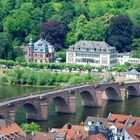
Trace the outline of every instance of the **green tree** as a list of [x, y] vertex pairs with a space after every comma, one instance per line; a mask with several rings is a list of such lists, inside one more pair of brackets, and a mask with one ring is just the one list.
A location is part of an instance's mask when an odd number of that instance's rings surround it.
[[4, 32], [0, 32], [0, 58], [5, 59], [9, 59], [7, 58], [11, 56], [7, 55], [11, 52], [9, 51], [12, 51], [11, 41], [11, 37], [8, 33]]
[[30, 13], [29, 13], [26, 11], [19, 9], [18, 10], [14, 10], [12, 15], [7, 16], [4, 20], [3, 24], [4, 28], [4, 31], [12, 35], [13, 38], [17, 38], [16, 37], [20, 39], [18, 40], [24, 40], [24, 37], [30, 32], [32, 24], [32, 21]]
[[46, 23], [41, 24], [41, 36], [56, 47], [56, 49], [60, 49], [58, 48], [62, 49], [64, 46], [64, 42], [66, 34], [66, 29], [64, 25], [56, 21], [49, 21]]
[[112, 46], [116, 47], [116, 49], [120, 52], [126, 52], [131, 50], [132, 48], [131, 49], [132, 35], [132, 25], [133, 25], [131, 21], [127, 16], [120, 15], [118, 16], [112, 17], [109, 23], [109, 27], [107, 33], [107, 39], [106, 39], [108, 43]]
[[29, 124], [27, 123], [23, 123], [21, 126], [22, 129], [28, 134], [30, 134], [35, 131], [40, 131], [41, 129], [40, 125], [39, 125], [36, 123], [33, 122]]
[[77, 41], [81, 39], [84, 39], [84, 32], [83, 31], [85, 26], [88, 22], [85, 16], [84, 15], [80, 15], [77, 20], [75, 31], [76, 31], [75, 36], [75, 37]]
[[65, 50], [57, 52], [57, 56], [58, 58], [62, 58], [62, 62], [66, 62], [66, 51]]

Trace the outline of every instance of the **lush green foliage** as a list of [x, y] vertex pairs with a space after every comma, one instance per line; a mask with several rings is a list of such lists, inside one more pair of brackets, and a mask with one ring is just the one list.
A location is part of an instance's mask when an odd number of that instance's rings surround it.
[[[21, 53], [17, 53], [17, 48], [14, 48], [22, 43], [27, 43], [32, 36], [34, 42], [38, 38], [41, 32], [45, 32], [45, 38], [57, 46], [67, 47], [72, 44], [81, 39], [94, 40], [101, 40], [106, 39], [109, 43], [114, 45], [120, 52], [129, 50], [133, 49], [131, 46], [132, 40], [136, 37], [133, 33], [133, 29], [140, 25], [140, 7], [140, 0], [0, 0], [0, 58], [7, 59], [16, 59], [16, 57], [22, 56]], [[129, 20], [124, 20], [127, 18], [123, 18], [118, 28], [119, 32], [115, 38], [113, 34], [110, 30], [116, 27], [115, 21], [111, 27], [109, 24], [110, 19], [117, 15], [125, 15], [129, 17], [132, 21], [132, 25], [128, 30]], [[44, 28], [40, 25], [48, 25]], [[52, 22], [57, 24], [50, 25]], [[117, 40], [120, 43], [115, 44]], [[125, 29], [122, 28], [126, 25]], [[106, 31], [109, 31], [108, 35]], [[125, 48], [122, 50], [122, 46]]]
[[30, 134], [35, 131], [40, 131], [41, 129], [40, 125], [39, 125], [36, 123], [33, 122], [29, 124], [27, 123], [23, 123], [21, 126], [22, 129], [28, 134]]
[[[101, 71], [102, 69], [102, 67], [96, 67], [88, 65], [81, 65], [75, 64], [59, 63], [44, 63], [46, 64], [42, 63], [36, 63], [32, 62], [28, 63], [26, 62], [22, 62], [25, 61], [21, 58], [20, 57], [20, 61], [6, 60], [0, 59], [0, 64], [3, 64], [7, 66], [15, 66], [19, 65], [23, 67], [27, 67], [41, 69], [61, 69], [59, 70], [68, 69], [69, 71], [74, 70], [78, 70], [80, 71], [85, 70], [83, 71], [87, 70], [89, 73], [94, 69], [98, 69], [96, 70]], [[60, 53], [61, 55], [61, 52], [57, 53], [59, 54]]]
[[1, 77], [0, 81], [5, 83], [7, 82], [9, 84], [19, 84], [17, 85], [26, 84], [31, 85], [48, 86], [57, 86], [66, 85], [64, 86], [71, 85], [75, 85], [88, 82], [95, 82], [96, 80], [100, 80], [101, 77], [99, 76], [92, 75], [86, 74], [82, 75], [78, 74], [72, 74], [60, 73], [56, 73], [50, 72], [46, 70], [41, 70], [39, 71], [27, 68], [25, 69], [18, 67], [13, 70], [7, 71], [5, 74], [5, 76]]

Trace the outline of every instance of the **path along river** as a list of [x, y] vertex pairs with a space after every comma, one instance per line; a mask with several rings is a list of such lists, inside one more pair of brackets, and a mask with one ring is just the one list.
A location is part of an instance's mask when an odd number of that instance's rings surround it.
[[[112, 113], [116, 113], [131, 114], [135, 116], [140, 116], [140, 97], [131, 97], [127, 98], [124, 102], [103, 101], [103, 103], [102, 108], [97, 108], [83, 107], [82, 104], [82, 100], [80, 96], [77, 96], [77, 109], [76, 114], [59, 114], [55, 112], [55, 105], [53, 102], [49, 104], [48, 120], [46, 121], [42, 121], [38, 122], [44, 130], [46, 130], [49, 126], [50, 128], [55, 127], [62, 127], [65, 123], [70, 122], [74, 124], [78, 124], [85, 120], [87, 116], [95, 116], [106, 117], [110, 112]], [[8, 98], [11, 97], [18, 96], [29, 93], [36, 92], [41, 91], [39, 90], [44, 90], [44, 88], [28, 87], [18, 86], [14, 86], [0, 85], [0, 99]], [[22, 108], [18, 110], [16, 114], [16, 122], [19, 124], [26, 122], [30, 122], [28, 119], [28, 121], [25, 119], [26, 115], [25, 110]]]

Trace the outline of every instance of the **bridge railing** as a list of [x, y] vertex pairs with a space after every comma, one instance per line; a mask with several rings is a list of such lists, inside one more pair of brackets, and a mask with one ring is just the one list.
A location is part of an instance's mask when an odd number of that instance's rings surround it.
[[7, 101], [16, 99], [29, 97], [35, 95], [39, 95], [40, 94], [52, 92], [58, 90], [63, 90], [71, 88], [73, 88], [85, 85], [92, 85], [95, 83], [81, 83], [83, 84], [78, 84], [73, 86], [72, 84], [72, 86], [62, 87], [58, 87], [53, 89], [40, 91], [41, 92], [31, 93], [19, 96], [12, 97], [4, 99], [0, 99], [0, 102], [6, 102]]

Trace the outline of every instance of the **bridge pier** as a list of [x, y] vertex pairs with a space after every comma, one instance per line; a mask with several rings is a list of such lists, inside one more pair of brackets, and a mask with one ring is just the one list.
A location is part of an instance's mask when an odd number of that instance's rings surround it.
[[74, 96], [70, 96], [69, 99], [69, 108], [68, 106], [69, 110], [68, 109], [69, 113], [76, 113], [76, 97]]
[[66, 100], [65, 101], [63, 100], [57, 100], [55, 103], [55, 111], [58, 113], [76, 113], [76, 97], [74, 96], [68, 96]]
[[45, 103], [40, 103], [39, 111], [40, 113], [38, 119], [39, 120], [47, 120], [48, 116], [48, 103], [44, 102]]
[[125, 99], [126, 94], [126, 90], [124, 88], [120, 88], [121, 97], [121, 101], [124, 101]]
[[35, 113], [30, 111], [31, 112], [26, 112], [26, 119], [33, 120], [41, 121], [46, 120], [47, 120], [48, 114], [48, 104], [46, 103], [40, 103], [37, 107], [38, 112]]
[[96, 92], [96, 99], [95, 104], [96, 102], [95, 106], [100, 107], [102, 107], [102, 91], [98, 90]]
[[8, 113], [7, 120], [11, 120], [11, 122], [15, 122], [16, 117], [16, 113], [15, 110], [10, 110]]

